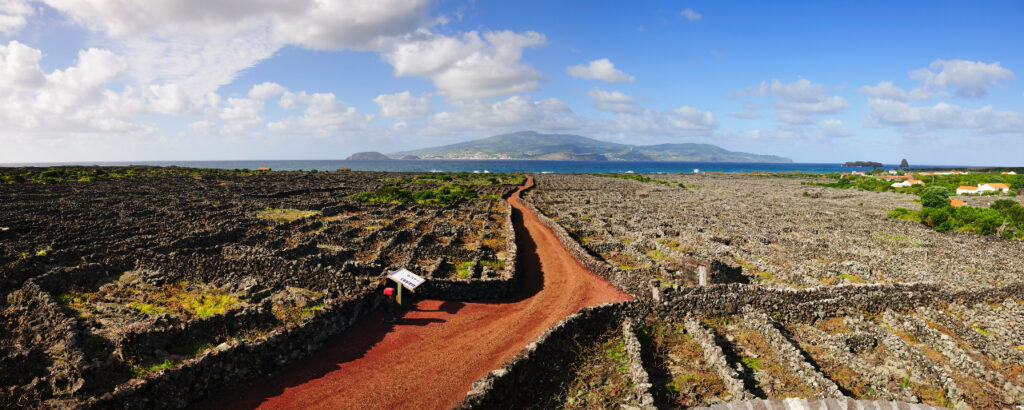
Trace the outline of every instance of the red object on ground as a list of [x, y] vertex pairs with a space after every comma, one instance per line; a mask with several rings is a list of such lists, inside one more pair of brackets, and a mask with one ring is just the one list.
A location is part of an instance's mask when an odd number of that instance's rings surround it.
[[308, 358], [288, 367], [271, 378], [227, 393], [211, 402], [201, 403], [199, 407], [215, 409], [257, 407], [271, 409], [309, 408], [330, 409], [390, 408], [447, 409], [460, 402], [473, 383], [515, 355], [552, 325], [583, 307], [632, 299], [629, 295], [587, 270], [573, 258], [554, 234], [519, 202], [519, 192], [533, 183], [529, 177], [527, 183], [508, 199], [513, 208], [513, 218], [524, 285], [522, 294], [511, 300], [475, 302], [420, 300], [394, 324], [382, 323], [380, 311], [364, 319]]
[[389, 297], [394, 295], [395, 288], [388, 287], [384, 289], [384, 295]]

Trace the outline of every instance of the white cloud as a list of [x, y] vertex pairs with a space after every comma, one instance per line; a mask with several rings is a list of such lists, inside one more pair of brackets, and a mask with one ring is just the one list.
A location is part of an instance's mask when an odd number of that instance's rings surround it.
[[912, 106], [905, 102], [881, 99], [869, 99], [868, 104], [869, 112], [867, 125], [895, 127], [905, 133], [918, 133], [931, 130], [960, 129], [968, 129], [984, 134], [997, 134], [1004, 133], [1019, 134], [1024, 133], [1024, 113], [1009, 111], [996, 111], [990, 106], [974, 109], [967, 109], [941, 101], [933, 106]]
[[685, 18], [690, 21], [699, 21], [703, 18], [701, 14], [689, 8], [685, 8], [687, 9], [682, 10], [680, 14]]
[[0, 87], [5, 87], [23, 89], [34, 89], [46, 84], [45, 75], [39, 65], [39, 61], [42, 57], [41, 51], [12, 40], [7, 46], [0, 45]]
[[884, 81], [875, 86], [869, 86], [867, 85], [860, 87], [859, 92], [871, 98], [899, 101], [908, 101], [908, 95], [906, 91], [897, 87], [890, 81]]
[[192, 34], [199, 38], [216, 35], [264, 32], [269, 40], [277, 44], [292, 44], [315, 49], [338, 49], [342, 48], [371, 49], [383, 38], [400, 35], [415, 30], [427, 21], [429, 0], [384, 0], [371, 2], [359, 0], [301, 0], [286, 2], [265, 0], [43, 0], [50, 6], [68, 15], [83, 26], [105, 33], [114, 38], [127, 38], [142, 35], [151, 35], [164, 38]]
[[[0, 45], [0, 133], [0, 141], [8, 147], [18, 147], [10, 141], [20, 141], [37, 146], [83, 138], [108, 138], [122, 136], [137, 136], [147, 134], [155, 129], [149, 125], [139, 124], [132, 120], [132, 116], [149, 110], [132, 87], [126, 87], [120, 94], [104, 87], [122, 75], [126, 64], [125, 59], [106, 50], [92, 48], [80, 51], [74, 65], [48, 74], [43, 72], [39, 65], [43, 52], [12, 40], [6, 45]], [[12, 155], [17, 155], [18, 149], [5, 150]], [[5, 160], [18, 160], [4, 155]]]
[[823, 84], [813, 83], [806, 79], [802, 79], [789, 83], [784, 83], [774, 78], [770, 83], [762, 82], [759, 88], [746, 90], [739, 95], [751, 95], [767, 97], [775, 97], [781, 99], [774, 105], [779, 111], [779, 118], [788, 123], [812, 123], [815, 116], [835, 113], [845, 109], [848, 105], [847, 101], [841, 96], [829, 96], [827, 87]]
[[587, 92], [587, 96], [593, 100], [595, 108], [603, 111], [620, 112], [637, 112], [642, 109], [634, 104], [634, 98], [617, 91], [608, 92], [595, 87], [592, 91]]
[[13, 34], [17, 32], [27, 24], [27, 17], [34, 14], [34, 10], [27, 0], [0, 0], [0, 33]]
[[149, 87], [150, 94], [149, 103], [152, 108], [155, 112], [166, 114], [183, 114], [192, 110], [195, 106], [191, 99], [187, 96], [183, 88], [178, 84], [164, 84], [162, 85], [153, 85]]
[[265, 82], [253, 86], [248, 93], [249, 98], [264, 100], [270, 98], [283, 94], [288, 91], [282, 86], [273, 82]]
[[394, 118], [402, 120], [411, 120], [421, 118], [429, 114], [430, 110], [429, 98], [425, 95], [418, 98], [413, 98], [408, 90], [400, 93], [378, 95], [374, 100], [380, 108], [380, 115], [384, 117]]
[[428, 23], [429, 0], [389, 0], [368, 2], [360, 0], [300, 0], [289, 2], [266, 0], [42, 0], [85, 28], [105, 35], [108, 48], [117, 50], [132, 62], [128, 72], [141, 84], [178, 83], [191, 98], [198, 98], [233, 80], [239, 71], [249, 68], [272, 55], [283, 46], [292, 45], [314, 49], [339, 49], [378, 50], [387, 45], [390, 38], [412, 32]]
[[817, 135], [824, 138], [843, 138], [852, 136], [853, 134], [850, 130], [844, 127], [841, 120], [833, 119], [829, 119], [819, 122], [817, 125]]
[[634, 82], [634, 77], [627, 74], [622, 71], [615, 68], [613, 63], [606, 58], [602, 59], [590, 61], [587, 65], [581, 65], [571, 66], [566, 69], [567, 73], [574, 77], [592, 80], [599, 80], [606, 83], [627, 82]]
[[287, 96], [293, 106], [306, 105], [302, 116], [292, 116], [267, 124], [268, 130], [281, 134], [318, 137], [325, 137], [336, 136], [339, 132], [365, 129], [372, 116], [357, 113], [356, 109], [338, 101], [333, 93], [320, 93], [308, 94], [304, 92], [296, 93], [288, 93], [281, 97], [283, 101]]
[[583, 126], [582, 119], [573, 113], [566, 104], [555, 98], [535, 102], [529, 96], [513, 96], [501, 101], [489, 102], [474, 100], [453, 102], [453, 111], [441, 112], [430, 117], [424, 133], [434, 135], [445, 135], [470, 131], [484, 132], [489, 134], [526, 129], [545, 131], [552, 131], [578, 129]]
[[1015, 75], [1012, 71], [1001, 66], [998, 61], [990, 64], [961, 60], [944, 60], [938, 59], [931, 63], [928, 68], [922, 68], [911, 72], [910, 76], [914, 79], [924, 83], [921, 88], [915, 90], [917, 96], [921, 99], [931, 98], [934, 88], [953, 88], [957, 96], [968, 98], [980, 98], [986, 96], [988, 88], [1013, 79]]
[[430, 78], [439, 92], [451, 98], [462, 99], [487, 98], [530, 91], [537, 88], [541, 77], [540, 73], [520, 61], [524, 48], [540, 46], [546, 43], [545, 36], [535, 32], [516, 33], [509, 31], [485, 32], [481, 35], [475, 31], [470, 31], [457, 38], [424, 32], [402, 37], [384, 56], [393, 65], [396, 76], [416, 76]]

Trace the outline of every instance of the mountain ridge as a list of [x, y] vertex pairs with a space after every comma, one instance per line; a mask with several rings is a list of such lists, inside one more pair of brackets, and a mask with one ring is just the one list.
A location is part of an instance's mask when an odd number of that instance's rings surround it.
[[532, 131], [520, 131], [435, 147], [403, 151], [387, 154], [392, 158], [400, 158], [406, 156], [414, 156], [424, 159], [530, 159], [565, 158], [583, 160], [602, 157], [608, 160], [723, 162], [759, 162], [790, 163], [791, 159], [778, 156], [729, 151], [711, 144], [686, 143], [674, 144], [638, 145], [623, 144], [604, 141], [572, 134], [543, 134]]

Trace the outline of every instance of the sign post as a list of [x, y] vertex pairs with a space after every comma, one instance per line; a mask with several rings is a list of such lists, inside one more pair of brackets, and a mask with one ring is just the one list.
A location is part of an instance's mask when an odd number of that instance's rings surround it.
[[401, 268], [389, 274], [388, 278], [399, 284], [397, 291], [397, 296], [396, 300], [398, 304], [402, 303], [401, 297], [402, 293], [402, 287], [407, 288], [410, 292], [414, 292], [416, 288], [424, 283], [425, 279], [403, 268]]

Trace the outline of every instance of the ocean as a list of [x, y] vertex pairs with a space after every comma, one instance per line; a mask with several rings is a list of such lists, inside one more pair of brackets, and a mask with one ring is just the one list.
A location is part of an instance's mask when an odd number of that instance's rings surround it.
[[[344, 160], [232, 160], [228, 161], [147, 161], [113, 162], [45, 163], [22, 163], [0, 164], [4, 167], [34, 166], [85, 165], [116, 166], [145, 165], [232, 169], [269, 167], [275, 170], [287, 171], [302, 170], [334, 171], [344, 168], [367, 171], [422, 172], [511, 172], [554, 173], [691, 173], [695, 171], [735, 173], [764, 172], [791, 172], [798, 171], [808, 173], [849, 172], [855, 170], [870, 170], [870, 167], [846, 167], [833, 163], [749, 163], [715, 162], [620, 161], [560, 161], [526, 160], [365, 160], [358, 161]], [[966, 166], [933, 165], [918, 165], [911, 168], [969, 168]], [[899, 168], [894, 164], [886, 164], [885, 169]]]

